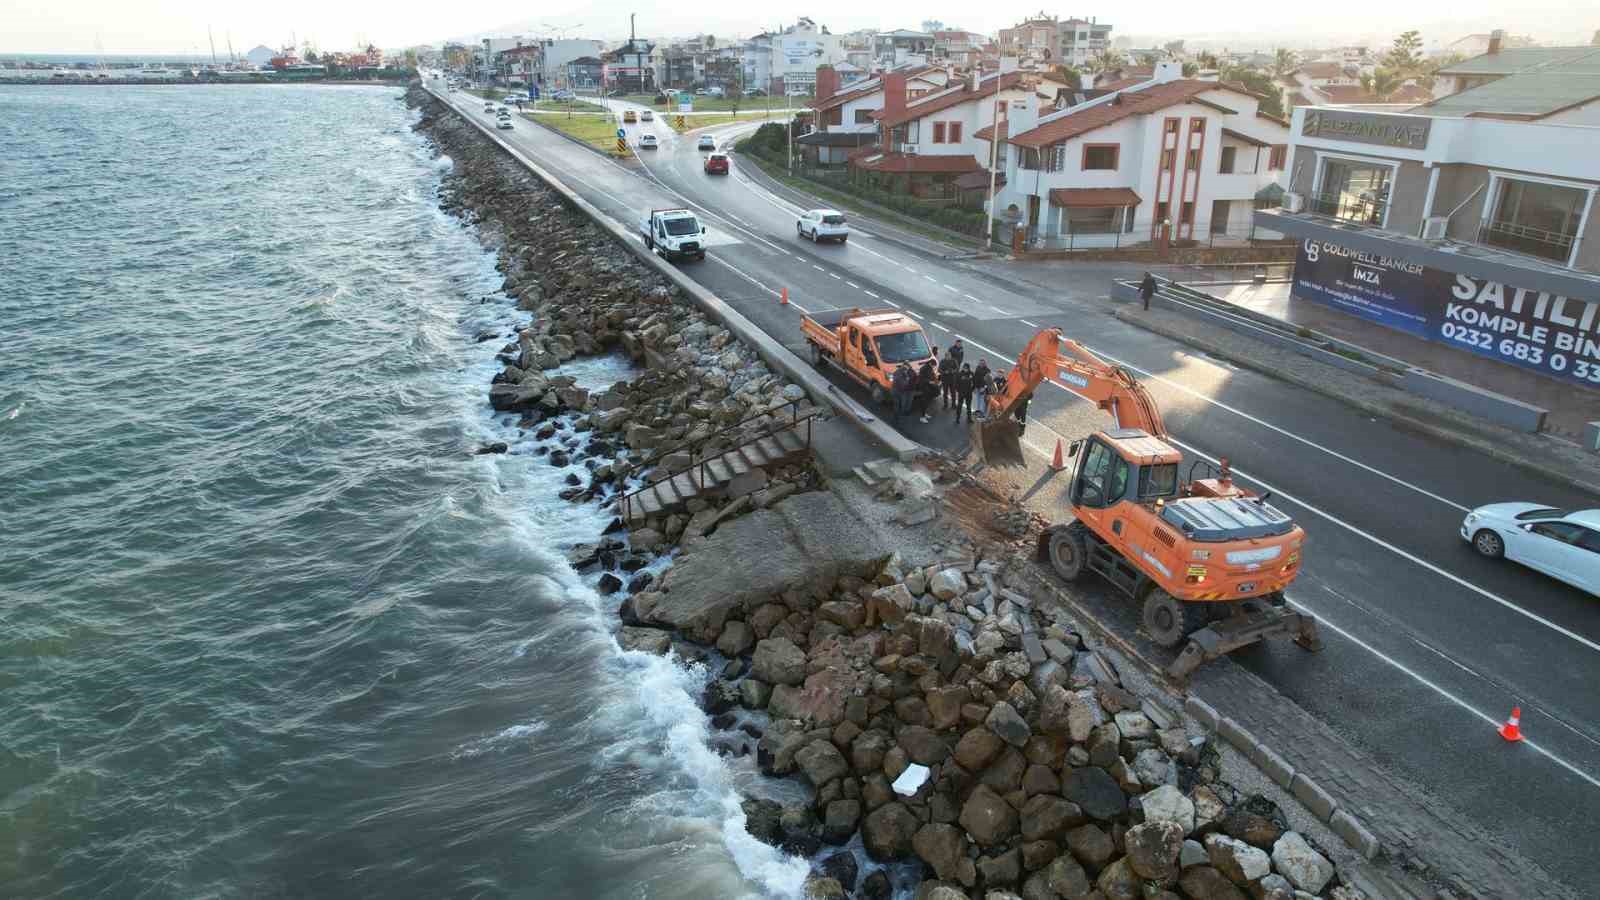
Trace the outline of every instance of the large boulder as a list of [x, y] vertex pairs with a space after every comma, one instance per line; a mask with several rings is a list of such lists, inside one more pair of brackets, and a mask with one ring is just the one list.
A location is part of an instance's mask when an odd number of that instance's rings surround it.
[[1097, 870], [1115, 855], [1116, 847], [1111, 837], [1101, 827], [1091, 824], [1085, 824], [1067, 831], [1065, 835], [1065, 843], [1072, 857], [1085, 865]]
[[717, 648], [724, 656], [731, 657], [741, 656], [749, 652], [755, 641], [753, 630], [744, 621], [733, 620], [726, 623], [722, 633], [717, 642]]
[[832, 585], [840, 575], [873, 576], [888, 553], [882, 534], [866, 526], [830, 491], [813, 491], [789, 496], [779, 504], [727, 521], [681, 556], [661, 579], [664, 595], [651, 612], [649, 623], [677, 629], [700, 643], [713, 644], [733, 610], [753, 608], [789, 590], [814, 591], [818, 585]]
[[862, 836], [863, 844], [869, 856], [882, 863], [904, 857], [911, 851], [914, 836], [921, 824], [913, 813], [899, 802], [890, 802], [869, 813], [862, 823]]
[[1045, 840], [1061, 841], [1068, 829], [1084, 824], [1086, 818], [1076, 804], [1053, 795], [1040, 794], [1029, 798], [1021, 813], [1021, 831], [1024, 841]]
[[1319, 894], [1334, 874], [1334, 867], [1327, 858], [1310, 846], [1298, 832], [1288, 831], [1274, 845], [1271, 856], [1273, 867], [1298, 889], [1313, 894]]
[[819, 872], [838, 881], [847, 893], [854, 890], [859, 873], [859, 864], [854, 853], [848, 850], [841, 850], [833, 853], [821, 860], [817, 867]]
[[814, 789], [820, 789], [831, 780], [850, 774], [850, 767], [836, 746], [829, 740], [818, 739], [811, 742], [795, 754], [795, 762]]
[[972, 699], [968, 688], [964, 685], [949, 685], [927, 691], [924, 697], [929, 720], [929, 727], [936, 731], [943, 731], [959, 725], [961, 721], [961, 707]]
[[1125, 836], [1126, 858], [1133, 871], [1143, 878], [1167, 882], [1178, 874], [1178, 858], [1183, 845], [1184, 833], [1177, 824], [1170, 822], [1147, 822], [1128, 829]]
[[776, 717], [801, 719], [816, 727], [831, 727], [843, 721], [846, 706], [854, 679], [850, 673], [835, 669], [826, 669], [807, 676], [803, 687], [781, 684], [774, 687], [768, 706], [770, 713]]
[[921, 827], [913, 837], [913, 847], [917, 855], [933, 869], [939, 879], [954, 880], [958, 877], [958, 863], [966, 859], [968, 843], [961, 829], [949, 824], [930, 823]]
[[1221, 834], [1213, 833], [1206, 836], [1204, 843], [1212, 866], [1237, 885], [1245, 886], [1262, 878], [1271, 872], [1270, 859], [1265, 852], [1244, 842]]
[[995, 846], [1004, 843], [1017, 831], [1018, 819], [1017, 813], [1005, 799], [985, 785], [978, 785], [963, 806], [959, 819], [960, 824], [981, 846]]
[[1031, 730], [1020, 714], [1009, 703], [1001, 701], [993, 706], [985, 721], [986, 726], [1004, 741], [1014, 747], [1020, 748], [1024, 746], [1031, 735]]
[[1165, 784], [1142, 795], [1139, 800], [1146, 822], [1167, 821], [1178, 825], [1185, 835], [1192, 833], [1195, 827], [1195, 805], [1175, 787], [1169, 784]]
[[1101, 871], [1095, 883], [1095, 888], [1108, 900], [1142, 900], [1142, 886], [1140, 877], [1133, 871], [1128, 858], [1124, 857], [1113, 862]]
[[623, 626], [617, 639], [619, 645], [623, 650], [634, 651], [664, 655], [670, 650], [672, 638], [671, 632], [665, 630], [645, 627]]
[[1187, 896], [1196, 900], [1249, 900], [1246, 894], [1237, 887], [1215, 868], [1209, 865], [1198, 865], [1185, 868], [1179, 878], [1179, 885]]
[[928, 766], [936, 765], [943, 762], [949, 751], [943, 740], [934, 732], [923, 726], [908, 726], [901, 729], [896, 736], [899, 746], [903, 748], [908, 758], [913, 762]]
[[927, 589], [938, 599], [948, 601], [960, 596], [966, 591], [966, 583], [964, 574], [958, 569], [948, 568], [937, 571], [928, 579]]
[[756, 644], [752, 662], [751, 676], [770, 684], [799, 685], [806, 680], [806, 657], [804, 652], [787, 638], [777, 637], [763, 640]]
[[1126, 812], [1126, 797], [1117, 782], [1103, 769], [1092, 767], [1077, 767], [1062, 776], [1062, 795], [1075, 803], [1094, 820], [1109, 822]]
[[1133, 770], [1143, 785], [1148, 788], [1163, 785], [1177, 785], [1177, 773], [1175, 764], [1161, 749], [1147, 748], [1139, 751], [1135, 757], [1133, 764]]
[[956, 761], [969, 772], [978, 772], [983, 770], [998, 756], [1005, 745], [999, 736], [985, 727], [975, 727], [966, 732], [958, 741], [953, 754]]
[[1071, 857], [1063, 855], [1056, 858], [1043, 870], [1044, 882], [1057, 897], [1079, 900], [1088, 896], [1092, 890], [1092, 886], [1083, 868]]
[[857, 774], [864, 776], [881, 770], [885, 754], [894, 743], [892, 738], [882, 730], [872, 729], [859, 734], [851, 744], [850, 757], [852, 767]]
[[837, 846], [848, 842], [855, 831], [861, 815], [861, 801], [846, 798], [829, 802], [825, 810], [821, 838], [826, 843]]

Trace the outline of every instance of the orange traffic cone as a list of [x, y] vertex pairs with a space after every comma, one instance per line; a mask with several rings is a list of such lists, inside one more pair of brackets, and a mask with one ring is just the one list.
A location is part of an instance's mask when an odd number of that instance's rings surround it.
[[1065, 469], [1062, 443], [1060, 438], [1058, 437], [1054, 452], [1053, 460], [1050, 467], [1055, 471], [1059, 472]]
[[788, 294], [787, 288], [785, 287], [781, 289], [780, 300], [780, 305], [785, 306], [789, 305]]
[[1523, 740], [1520, 728], [1520, 707], [1514, 707], [1508, 720], [1498, 731], [1499, 735], [1508, 742], [1519, 742]]

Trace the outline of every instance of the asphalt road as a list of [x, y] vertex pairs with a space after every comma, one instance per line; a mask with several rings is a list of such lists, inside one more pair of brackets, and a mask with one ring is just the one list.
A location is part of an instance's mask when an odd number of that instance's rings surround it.
[[[618, 220], [633, 226], [645, 208], [689, 205], [709, 225], [707, 261], [685, 264], [691, 275], [800, 354], [805, 350], [797, 322], [800, 313], [841, 307], [895, 305], [925, 322], [936, 345], [963, 337], [969, 358], [1005, 362], [1042, 326], [1054, 326], [1142, 377], [1162, 407], [1173, 441], [1191, 458], [1230, 458], [1238, 475], [1296, 518], [1308, 532], [1305, 566], [1289, 598], [1322, 619], [1327, 650], [1313, 656], [1289, 644], [1252, 648], [1235, 658], [1315, 716], [1569, 885], [1591, 892], [1596, 884], [1587, 842], [1570, 839], [1600, 815], [1600, 600], [1520, 567], [1481, 559], [1458, 536], [1462, 517], [1473, 506], [1514, 498], [1572, 507], [1600, 506], [1599, 499], [1356, 411], [1337, 402], [1205, 356], [1105, 315], [1109, 268], [1090, 266], [1049, 293], [999, 277], [979, 266], [926, 252], [927, 245], [866, 224], [845, 245], [814, 245], [795, 236], [797, 205], [787, 190], [773, 193], [743, 173], [737, 156], [729, 176], [706, 176], [693, 134], [678, 136], [661, 120], [629, 127], [631, 144], [642, 127], [659, 135], [661, 149], [639, 153], [641, 166], [620, 166], [528, 121], [500, 134]], [[1059, 480], [1044, 466], [1058, 436], [1068, 440], [1108, 426], [1105, 416], [1062, 388], [1041, 388], [1029, 411], [1030, 467], [1012, 476], [1032, 507], [1060, 519]], [[912, 439], [949, 450], [965, 445], [967, 432], [943, 417], [903, 427]], [[1505, 745], [1492, 731], [1514, 705], [1520, 705], [1527, 744]], [[756, 125], [711, 129], [722, 144]], [[468, 97], [459, 104], [467, 116], [482, 116], [480, 102]], [[776, 302], [787, 287], [791, 305]]]

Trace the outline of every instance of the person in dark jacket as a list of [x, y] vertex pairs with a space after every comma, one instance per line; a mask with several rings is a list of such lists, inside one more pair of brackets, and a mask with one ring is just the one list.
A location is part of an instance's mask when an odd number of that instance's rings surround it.
[[1027, 424], [1027, 414], [1028, 408], [1032, 395], [1031, 394], [1023, 394], [1019, 399], [1013, 411], [1013, 415], [1018, 423], [1018, 432], [1019, 437], [1024, 434]]
[[1147, 271], [1144, 275], [1139, 287], [1139, 293], [1142, 299], [1143, 309], [1147, 311], [1150, 307], [1150, 302], [1158, 287], [1153, 275]]
[[894, 422], [898, 423], [901, 418], [911, 412], [914, 393], [915, 379], [910, 363], [902, 363], [894, 372], [891, 378], [891, 384], [894, 413], [893, 411]]
[[959, 372], [955, 375], [953, 389], [956, 397], [955, 412], [955, 422], [959, 425], [963, 408], [965, 409], [968, 423], [972, 423], [972, 398], [975, 386], [973, 371], [970, 364], [963, 364]]
[[931, 423], [931, 418], [927, 413], [932, 400], [938, 393], [938, 385], [937, 370], [932, 357], [924, 362], [917, 375], [916, 391], [917, 399], [917, 412], [922, 423]]
[[954, 358], [958, 370], [964, 362], [964, 354], [965, 348], [962, 340], [958, 337], [949, 349], [949, 352]]
[[988, 418], [989, 399], [994, 390], [994, 381], [986, 359], [980, 358], [977, 368], [973, 370], [973, 381], [979, 401], [978, 412], [979, 418]]
[[955, 378], [961, 366], [952, 347], [941, 360], [938, 367], [939, 383], [941, 391], [941, 398], [944, 409], [950, 409], [955, 403]]

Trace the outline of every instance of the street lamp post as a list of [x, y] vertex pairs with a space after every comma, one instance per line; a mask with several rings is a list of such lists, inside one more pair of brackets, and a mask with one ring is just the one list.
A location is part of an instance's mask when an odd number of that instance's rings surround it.
[[[1001, 67], [997, 56], [996, 84], [992, 123], [989, 197], [987, 207], [987, 229], [985, 243], [985, 251], [992, 251], [993, 239], [993, 226], [995, 215], [995, 199], [997, 176], [997, 165], [998, 147], [1000, 143], [1000, 91], [1002, 78]], [[981, 70], [981, 60], [979, 64]]]

